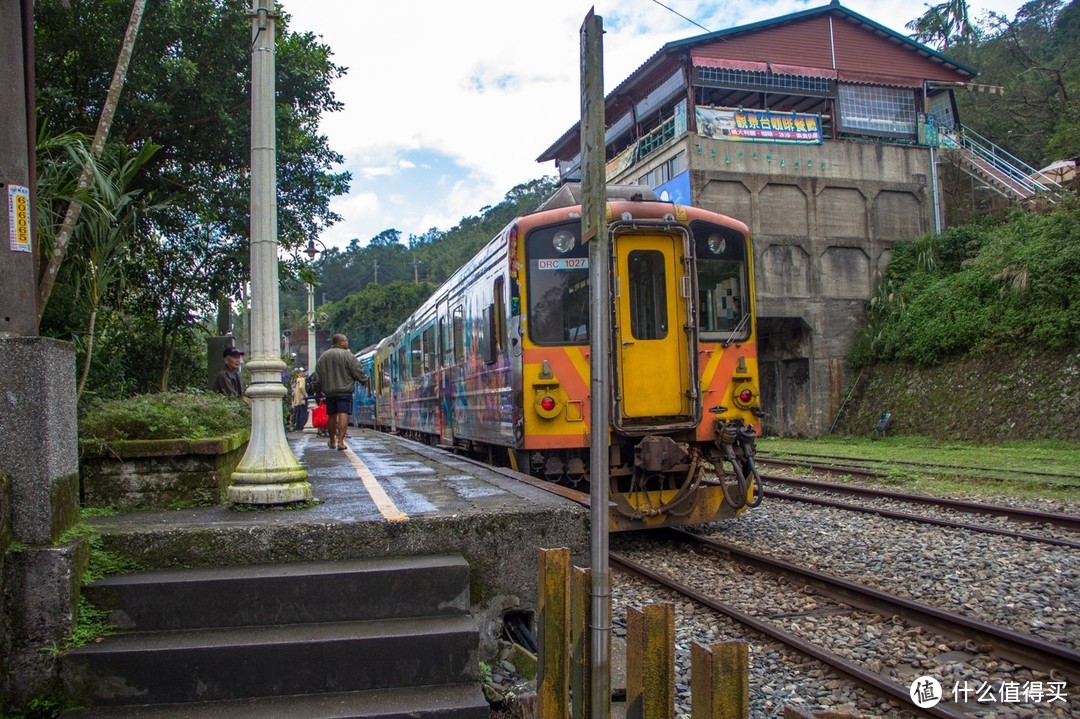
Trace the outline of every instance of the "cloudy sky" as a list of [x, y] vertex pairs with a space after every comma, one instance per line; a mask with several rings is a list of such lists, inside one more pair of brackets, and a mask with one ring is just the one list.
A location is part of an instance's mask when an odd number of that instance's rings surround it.
[[[498, 203], [513, 186], [556, 171], [552, 163], [539, 164], [534, 159], [579, 120], [579, 29], [592, 4], [586, 0], [460, 0], [282, 0], [293, 31], [313, 31], [332, 49], [334, 62], [349, 69], [333, 86], [345, 110], [324, 117], [322, 128], [353, 178], [349, 195], [335, 199], [332, 207], [345, 219], [325, 232], [322, 239], [330, 246], [344, 246], [354, 237], [363, 244], [384, 229], [399, 229], [404, 239], [432, 228], [450, 229], [463, 217]], [[597, 0], [594, 11], [603, 18], [605, 92], [609, 92], [666, 43], [704, 33], [680, 14], [713, 32], [827, 4], [824, 0], [751, 0], [743, 3], [685, 0]], [[846, 7], [905, 35], [905, 24], [925, 11], [926, 5], [885, 0], [842, 0]], [[968, 0], [972, 20], [992, 11], [1013, 17], [1020, 0]]]

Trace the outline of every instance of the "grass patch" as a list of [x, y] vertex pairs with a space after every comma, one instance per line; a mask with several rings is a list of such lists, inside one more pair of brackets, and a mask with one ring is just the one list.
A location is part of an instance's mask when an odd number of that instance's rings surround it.
[[113, 632], [112, 628], [108, 621], [108, 612], [95, 606], [87, 600], [85, 596], [80, 595], [78, 603], [77, 619], [65, 646], [67, 650], [74, 649], [95, 642]]
[[[69, 541], [78, 537], [87, 537], [90, 549], [87, 567], [82, 576], [82, 585], [85, 586], [105, 576], [128, 573], [140, 570], [141, 566], [132, 558], [117, 552], [111, 552], [105, 549], [103, 539], [94, 527], [83, 522], [79, 522], [66, 532], [60, 541]], [[62, 649], [64, 652], [98, 640], [112, 633], [113, 629], [109, 623], [107, 611], [94, 606], [85, 596], [80, 593], [74, 626]], [[83, 516], [99, 516], [110, 513], [106, 510], [92, 510], [83, 509]]]
[[[902, 436], [879, 438], [833, 436], [815, 439], [764, 437], [758, 439], [757, 446], [764, 460], [769, 457], [811, 462], [811, 455], [842, 457], [856, 464], [856, 460], [875, 460], [867, 467], [885, 473], [886, 478], [875, 482], [891, 485], [904, 485], [905, 491], [933, 494], [959, 494], [985, 497], [989, 495], [1045, 498], [1080, 502], [1080, 443], [1060, 441], [1010, 441], [992, 444], [985, 444], [922, 436]], [[1025, 474], [1031, 471], [1073, 475], [1066, 479]], [[931, 466], [912, 467], [905, 462], [915, 462]]]

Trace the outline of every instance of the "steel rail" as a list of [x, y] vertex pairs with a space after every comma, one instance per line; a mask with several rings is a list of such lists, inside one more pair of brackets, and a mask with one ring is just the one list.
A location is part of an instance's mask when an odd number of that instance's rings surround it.
[[878, 498], [886, 498], [913, 503], [942, 506], [978, 514], [991, 514], [1031, 523], [1048, 523], [1073, 531], [1080, 531], [1080, 516], [1057, 514], [1049, 512], [969, 501], [903, 493], [886, 490], [771, 475], [762, 475], [768, 483], [784, 484], [839, 493]]
[[1080, 542], [1041, 536], [999, 528], [900, 512], [870, 506], [858, 505], [791, 492], [782, 492], [766, 489], [765, 496], [780, 499], [784, 499], [835, 508], [879, 515], [886, 518], [910, 521], [944, 527], [965, 529], [975, 531], [1076, 549], [1080, 549]]
[[[835, 460], [870, 463], [884, 463], [929, 468], [984, 471], [989, 472], [999, 472], [1003, 469], [999, 467], [990, 467], [920, 462], [879, 458], [859, 457], [819, 454], [805, 454], [784, 452], [785, 458], [773, 458], [758, 449], [754, 457], [761, 462], [775, 462], [796, 461], [785, 459], [789, 457], [802, 458], [810, 460]], [[1074, 474], [1050, 472], [1040, 470], [1008, 469], [1008, 471], [1020, 474], [1054, 478], [1073, 479], [1080, 479], [1080, 474]], [[1005, 479], [999, 477], [995, 479]]]
[[613, 564], [673, 590], [702, 605], [728, 616], [737, 622], [749, 627], [802, 653], [824, 663], [868, 689], [881, 693], [900, 701], [906, 708], [923, 715], [948, 719], [967, 719], [968, 715], [954, 711], [942, 704], [929, 708], [920, 708], [911, 701], [909, 690], [882, 676], [772, 624], [757, 618], [715, 598], [706, 595], [690, 587], [615, 552], [609, 552], [610, 559]]
[[687, 543], [700, 545], [729, 556], [743, 564], [781, 575], [797, 583], [811, 586], [825, 594], [857, 607], [885, 615], [898, 615], [915, 624], [927, 627], [958, 639], [972, 640], [992, 647], [999, 656], [1033, 669], [1066, 676], [1071, 682], [1080, 679], [1080, 651], [1024, 633], [1018, 632], [899, 596], [823, 572], [802, 567], [789, 562], [751, 551], [723, 541], [669, 528], [664, 531]]

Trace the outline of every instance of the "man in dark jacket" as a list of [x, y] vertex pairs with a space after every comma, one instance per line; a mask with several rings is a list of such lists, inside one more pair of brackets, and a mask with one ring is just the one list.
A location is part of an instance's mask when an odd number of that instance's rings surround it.
[[244, 397], [244, 389], [240, 369], [241, 359], [245, 353], [234, 347], [226, 347], [223, 352], [224, 366], [217, 375], [212, 386], [213, 391], [232, 396]]
[[370, 380], [349, 349], [347, 336], [339, 333], [332, 336], [332, 347], [327, 350], [318, 358], [315, 373], [317, 382], [325, 396], [328, 419], [327, 428], [329, 439], [328, 446], [340, 450], [346, 449], [344, 439], [352, 409], [352, 401], [355, 381], [367, 385]]

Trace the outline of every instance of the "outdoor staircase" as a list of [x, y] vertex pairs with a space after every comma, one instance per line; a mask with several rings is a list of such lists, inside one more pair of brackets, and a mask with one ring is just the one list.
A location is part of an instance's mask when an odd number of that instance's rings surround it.
[[1065, 190], [1061, 185], [969, 128], [961, 125], [957, 133], [939, 133], [939, 144], [946, 159], [950, 160], [966, 173], [982, 183], [994, 192], [1010, 200], [1025, 202], [1041, 196], [1053, 204]]
[[231, 719], [401, 718], [486, 719], [490, 713], [478, 681], [478, 630], [469, 613], [468, 565], [458, 556], [432, 556], [375, 560], [333, 561], [241, 567], [153, 571], [105, 578], [82, 590], [94, 605], [107, 609], [118, 633], [73, 651], [64, 660], [68, 701], [88, 708], [70, 712], [64, 717], [227, 717]]

